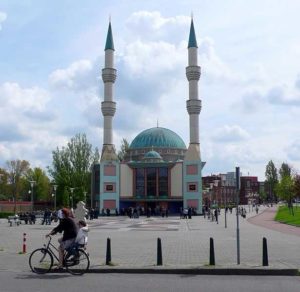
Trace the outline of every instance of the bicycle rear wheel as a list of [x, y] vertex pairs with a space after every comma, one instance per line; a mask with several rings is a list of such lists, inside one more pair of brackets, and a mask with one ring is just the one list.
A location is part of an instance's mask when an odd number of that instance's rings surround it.
[[85, 251], [81, 249], [79, 249], [74, 252], [72, 252], [71, 257], [69, 253], [65, 256], [65, 264], [67, 271], [74, 275], [81, 275], [85, 273], [89, 268], [90, 264], [89, 258]]
[[35, 273], [40, 274], [44, 274], [48, 272], [49, 272], [53, 265], [53, 257], [49, 251], [47, 249], [43, 248], [41, 248], [34, 250], [31, 254], [29, 259], [29, 263], [31, 270]]

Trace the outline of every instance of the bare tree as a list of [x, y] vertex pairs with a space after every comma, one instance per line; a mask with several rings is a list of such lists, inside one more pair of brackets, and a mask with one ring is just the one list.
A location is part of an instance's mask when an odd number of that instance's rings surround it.
[[266, 180], [267, 185], [269, 190], [268, 199], [273, 201], [274, 195], [274, 191], [275, 187], [278, 182], [278, 176], [277, 169], [274, 164], [272, 160], [270, 160], [267, 165], [266, 168], [265, 174]]
[[14, 200], [14, 211], [16, 214], [16, 208], [17, 200], [19, 196], [21, 182], [21, 178], [28, 172], [29, 168], [30, 165], [28, 161], [24, 160], [13, 160], [11, 161], [7, 161], [7, 164], [8, 180], [12, 187], [12, 192]]
[[128, 139], [123, 138], [122, 141], [120, 149], [118, 152], [118, 157], [120, 161], [123, 161], [126, 154], [129, 148], [129, 144], [127, 140]]

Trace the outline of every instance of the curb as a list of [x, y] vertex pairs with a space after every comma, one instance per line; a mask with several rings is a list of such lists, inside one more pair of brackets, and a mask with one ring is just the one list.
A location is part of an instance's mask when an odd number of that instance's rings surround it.
[[[281, 269], [247, 268], [186, 268], [94, 268], [89, 270], [85, 273], [109, 273], [132, 274], [179, 274], [202, 275], [238, 275], [261, 276], [298, 276], [299, 274], [298, 269]], [[64, 270], [62, 271], [50, 271], [50, 273], [63, 273], [68, 271]]]

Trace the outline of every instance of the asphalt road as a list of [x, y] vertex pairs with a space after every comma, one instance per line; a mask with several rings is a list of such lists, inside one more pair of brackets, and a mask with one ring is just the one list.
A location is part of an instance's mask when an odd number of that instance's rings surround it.
[[32, 273], [26, 273], [19, 271], [0, 271], [0, 292], [51, 292], [55, 291], [72, 292], [83, 292], [87, 291], [91, 292], [95, 291], [104, 292], [116, 292], [120, 291], [141, 292], [145, 291], [166, 292], [170, 291], [174, 292], [178, 291], [182, 292], [187, 291], [200, 291], [218, 292], [222, 291], [239, 292], [272, 292], [279, 292], [283, 291], [294, 292], [300, 292], [300, 277], [250, 276], [224, 276], [190, 275], [159, 275], [125, 274], [87, 274], [83, 276], [74, 276], [67, 274], [58, 274], [36, 275]]

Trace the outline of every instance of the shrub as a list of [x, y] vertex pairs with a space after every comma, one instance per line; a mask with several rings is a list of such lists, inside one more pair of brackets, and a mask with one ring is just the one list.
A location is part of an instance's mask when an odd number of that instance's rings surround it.
[[0, 212], [0, 218], [7, 218], [8, 216], [12, 216], [15, 214], [12, 212]]

